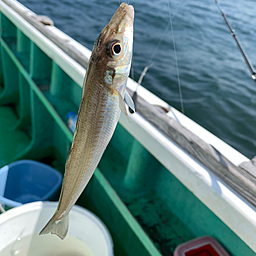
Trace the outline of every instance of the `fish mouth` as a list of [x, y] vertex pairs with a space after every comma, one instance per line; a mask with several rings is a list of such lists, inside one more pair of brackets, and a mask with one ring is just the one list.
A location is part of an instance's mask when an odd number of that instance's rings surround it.
[[134, 19], [134, 7], [132, 5], [128, 5], [128, 4], [124, 2], [120, 5], [119, 9], [120, 7], [123, 8], [130, 17], [130, 18]]
[[134, 7], [132, 5], [128, 5], [128, 12], [132, 19], [134, 19]]

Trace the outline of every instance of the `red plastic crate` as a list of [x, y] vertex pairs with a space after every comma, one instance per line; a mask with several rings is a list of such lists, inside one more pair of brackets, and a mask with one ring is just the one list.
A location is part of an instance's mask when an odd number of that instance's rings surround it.
[[174, 252], [174, 256], [229, 256], [229, 255], [219, 243], [213, 238], [209, 236], [202, 236], [204, 237], [197, 238], [184, 243], [180, 245], [176, 248]]

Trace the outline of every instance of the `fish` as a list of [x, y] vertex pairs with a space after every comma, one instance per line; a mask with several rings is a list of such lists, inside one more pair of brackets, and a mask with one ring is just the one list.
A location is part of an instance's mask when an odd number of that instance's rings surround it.
[[77, 122], [72, 144], [66, 161], [65, 172], [59, 202], [55, 213], [39, 234], [41, 235], [50, 233], [55, 234], [62, 239], [66, 237], [69, 225], [69, 213], [91, 178], [104, 152], [113, 134], [120, 116], [121, 110], [128, 117], [126, 105], [135, 111], [133, 102], [129, 94], [126, 90], [127, 80], [130, 72], [133, 44], [133, 33], [134, 7], [123, 2], [117, 10], [109, 22], [102, 31], [95, 42], [89, 62], [85, 78], [80, 105], [78, 113]]

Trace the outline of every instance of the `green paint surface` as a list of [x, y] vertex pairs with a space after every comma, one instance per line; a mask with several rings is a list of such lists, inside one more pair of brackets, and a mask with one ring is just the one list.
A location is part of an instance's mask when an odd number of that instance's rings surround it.
[[0, 167], [1, 167], [13, 161], [20, 153], [20, 152], [24, 151], [29, 144], [30, 140], [26, 133], [25, 133], [20, 130], [10, 130], [9, 128], [15, 125], [16, 122], [18, 121], [16, 116], [12, 108], [4, 106], [0, 106]]
[[[94, 176], [77, 203], [96, 213], [105, 223], [109, 229], [113, 238], [115, 255], [125, 256], [130, 255], [171, 255], [178, 245], [193, 238], [205, 235], [210, 235], [217, 239], [227, 250], [233, 256], [251, 256], [256, 254], [242, 241], [215, 215], [154, 158], [151, 154], [122, 127], [118, 124], [113, 137], [103, 156]], [[72, 111], [77, 112], [81, 97], [82, 89], [55, 63], [36, 45], [20, 31], [5, 17], [1, 14], [1, 27], [2, 35], [1, 39], [0, 92], [0, 167], [21, 158], [32, 158], [51, 165], [55, 167], [63, 173], [65, 162], [72, 140], [73, 136], [67, 127], [67, 112]]]
[[[191, 239], [202, 236], [207, 235], [213, 236], [231, 255], [256, 255], [253, 251], [191, 192], [152, 156], [150, 158], [148, 152], [143, 152], [143, 147], [135, 140], [128, 135], [124, 128], [118, 126], [111, 142], [100, 163], [99, 167], [104, 175], [113, 187], [132, 214], [163, 255], [171, 255], [176, 247], [180, 244]], [[134, 157], [136, 154], [138, 158], [138, 164], [144, 156], [149, 159], [147, 165], [143, 164], [145, 169], [142, 171], [144, 178], [139, 176], [140, 184], [139, 188], [136, 180], [132, 179], [136, 184], [127, 185], [126, 179], [127, 173], [131, 173], [130, 157]], [[134, 169], [134, 174], [138, 171]], [[135, 163], [133, 167], [137, 168]], [[132, 152], [133, 150], [138, 152]]]

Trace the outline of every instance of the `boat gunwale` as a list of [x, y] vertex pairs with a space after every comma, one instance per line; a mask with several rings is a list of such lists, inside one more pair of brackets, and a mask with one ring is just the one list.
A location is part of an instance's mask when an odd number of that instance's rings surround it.
[[[180, 147], [138, 114], [130, 115], [131, 123], [127, 122], [123, 114], [120, 119], [120, 124], [130, 133], [172, 173], [210, 209], [232, 230], [249, 246], [256, 252], [256, 245], [253, 240], [253, 234], [256, 234], [256, 214], [255, 207], [250, 204], [228, 186], [222, 182], [219, 178]], [[27, 36], [34, 42], [51, 58], [80, 86], [83, 84], [85, 69], [79, 64], [65, 53], [56, 45], [38, 31], [30, 24], [3, 2], [0, 2], [0, 10], [5, 15]], [[170, 161], [170, 153], [173, 157], [173, 162]], [[156, 148], [163, 148], [157, 151]], [[129, 78], [128, 86], [131, 82]], [[236, 223], [239, 219], [239, 225]]]
[[[45, 26], [35, 19], [37, 15], [17, 1], [3, 0], [4, 4], [8, 2], [12, 11], [11, 5], [21, 9], [17, 16], [23, 15], [21, 17], [27, 26], [28, 32], [24, 27], [23, 33], [27, 35], [30, 39], [41, 35], [42, 31], [45, 32], [44, 36], [39, 38], [35, 43], [66, 72], [79, 86], [83, 87], [84, 77], [86, 73], [86, 67], [90, 57], [91, 51], [54, 26]], [[176, 117], [181, 124], [203, 140], [215, 147], [220, 152], [235, 165], [238, 165], [244, 162], [250, 161], [249, 159], [220, 139], [174, 108], [139, 84], [130, 78], [128, 78], [127, 86], [132, 92], [137, 88], [138, 95], [148, 102], [153, 105], [157, 105], [170, 110], [167, 115], [172, 118]], [[78, 60], [71, 57], [73, 54], [69, 55], [70, 52], [75, 52], [76, 56], [78, 53], [84, 61], [84, 65], [79, 64]], [[58, 37], [60, 42], [57, 46], [52, 40], [52, 34], [53, 38]], [[40, 24], [40, 27], [36, 28], [32, 25], [36, 23]], [[70, 47], [68, 52], [65, 52], [66, 48], [64, 45], [68, 45]], [[29, 32], [29, 29], [35, 29], [35, 34]], [[73, 72], [73, 68], [75, 71], [78, 67], [79, 75], [75, 72]], [[33, 20], [33, 24], [29, 24], [29, 20]], [[56, 50], [60, 50], [56, 56], [55, 55]], [[43, 40], [45, 44], [38, 44]], [[17, 28], [20, 23], [16, 23]], [[67, 67], [66, 62], [71, 68]], [[61, 58], [57, 58], [60, 54]], [[26, 16], [28, 20], [24, 19]], [[23, 27], [23, 24], [19, 25]]]

